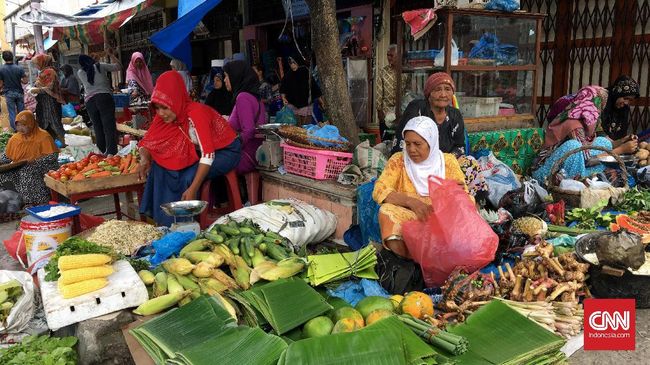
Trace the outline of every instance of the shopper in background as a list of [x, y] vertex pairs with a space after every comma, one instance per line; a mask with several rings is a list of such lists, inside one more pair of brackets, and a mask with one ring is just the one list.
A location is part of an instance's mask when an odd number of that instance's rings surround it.
[[61, 94], [58, 72], [53, 67], [53, 60], [50, 55], [40, 54], [32, 58], [32, 63], [35, 65], [39, 72], [35, 87], [30, 90], [30, 93], [34, 94], [37, 102], [36, 109], [36, 118], [41, 128], [49, 132], [53, 138], [58, 139], [62, 145], [65, 145], [65, 133], [62, 122], [62, 111], [61, 104], [65, 103]]
[[262, 65], [256, 64], [252, 66], [258, 78], [259, 84], [260, 82], [258, 94], [260, 96], [261, 100], [265, 107], [267, 114], [270, 112], [270, 104], [272, 97], [272, 86], [265, 80], [264, 75], [264, 71]]
[[182, 77], [187, 91], [190, 93], [193, 87], [193, 84], [191, 75], [185, 64], [181, 61], [177, 59], [173, 59], [170, 63], [171, 69], [178, 72]]
[[211, 107], [223, 116], [228, 116], [231, 114], [233, 107], [233, 97], [231, 92], [225, 87], [223, 80], [224, 77], [222, 73], [214, 71], [212, 80], [213, 86], [206, 99], [205, 104]]
[[2, 57], [5, 63], [4, 65], [0, 67], [0, 88], [4, 94], [6, 100], [9, 117], [10, 128], [15, 131], [15, 121], [16, 115], [24, 109], [24, 102], [23, 85], [28, 82], [27, 77], [22, 67], [14, 64], [14, 54], [10, 51], [2, 51]]
[[62, 72], [63, 70], [64, 77], [61, 81], [60, 85], [62, 96], [65, 102], [68, 103], [78, 104], [80, 101], [80, 88], [76, 75], [75, 77], [73, 67], [67, 64], [61, 67]]
[[138, 52], [134, 52], [131, 57], [131, 59], [126, 72], [126, 76], [127, 86], [133, 99], [148, 100], [153, 92], [154, 87], [151, 74], [148, 68], [142, 53]]
[[298, 118], [299, 125], [310, 124], [312, 119], [312, 102], [320, 98], [322, 94], [316, 83], [311, 78], [309, 69], [303, 65], [299, 65], [295, 58], [289, 57], [288, 61], [290, 68], [285, 74], [281, 84], [280, 92], [282, 95], [284, 105], [292, 109]]
[[113, 49], [108, 49], [107, 53], [110, 59], [111, 63], [101, 63], [87, 55], [79, 55], [79, 63], [81, 67], [77, 74], [84, 87], [85, 93], [84, 97], [88, 113], [93, 125], [98, 149], [103, 153], [109, 155], [115, 155], [117, 152], [117, 130], [115, 116], [115, 103], [113, 97], [111, 84], [107, 74], [108, 72], [121, 71], [122, 67], [120, 62], [115, 55]]

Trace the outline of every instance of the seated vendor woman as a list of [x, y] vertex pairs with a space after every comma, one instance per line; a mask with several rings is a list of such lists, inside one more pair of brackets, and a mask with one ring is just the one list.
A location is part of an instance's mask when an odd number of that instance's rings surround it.
[[[608, 90], [599, 86], [588, 86], [579, 90], [568, 102], [563, 98], [557, 101], [551, 109], [547, 118], [549, 122], [546, 128], [544, 146], [533, 166], [532, 177], [541, 182], [546, 180], [550, 177], [552, 166], [568, 152], [584, 146], [595, 146], [612, 149], [613, 145], [611, 139], [597, 136], [596, 132], [603, 117], [608, 101]], [[604, 167], [596, 158], [607, 155], [599, 150], [585, 150], [569, 155], [560, 167], [566, 178], [584, 178], [604, 171]], [[613, 148], [613, 152], [619, 154], [628, 154], [635, 153], [638, 148], [637, 140], [629, 140]]]
[[[26, 162], [21, 167], [0, 173], [0, 185], [7, 187], [18, 192], [26, 205], [37, 205], [47, 203], [50, 197], [49, 189], [45, 185], [43, 178], [48, 171], [58, 169], [58, 150], [51, 135], [46, 131], [38, 127], [34, 114], [30, 110], [19, 112], [15, 118], [17, 133], [12, 136], [7, 143], [5, 153], [0, 156], [0, 164], [7, 164], [13, 162]], [[7, 186], [10, 182], [14, 186]]]
[[424, 116], [412, 118], [403, 129], [403, 152], [396, 153], [389, 160], [382, 174], [377, 181], [373, 193], [373, 199], [380, 205], [379, 220], [381, 235], [384, 247], [398, 255], [407, 258], [411, 258], [402, 238], [402, 224], [407, 221], [414, 220], [426, 220], [431, 210], [431, 204], [429, 196], [428, 177], [435, 176], [455, 181], [465, 187], [465, 180], [459, 164], [454, 155], [443, 153], [438, 146], [438, 129], [436, 124], [431, 118]]
[[150, 101], [156, 110], [156, 115], [151, 126], [139, 144], [141, 159], [138, 171], [141, 179], [146, 178], [144, 193], [139, 212], [149, 215], [160, 225], [171, 225], [173, 219], [165, 215], [160, 208], [161, 204], [182, 200], [195, 200], [204, 180], [222, 176], [237, 167], [241, 154], [241, 141], [225, 119], [210, 107], [190, 100], [182, 75], [175, 71], [168, 71], [159, 76]]

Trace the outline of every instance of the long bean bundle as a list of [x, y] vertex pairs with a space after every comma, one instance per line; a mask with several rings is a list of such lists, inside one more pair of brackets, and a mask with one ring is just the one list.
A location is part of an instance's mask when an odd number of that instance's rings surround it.
[[467, 351], [469, 343], [465, 337], [457, 335], [441, 330], [430, 324], [407, 314], [398, 315], [399, 320], [405, 324], [415, 333], [429, 343], [454, 355], [461, 355]]

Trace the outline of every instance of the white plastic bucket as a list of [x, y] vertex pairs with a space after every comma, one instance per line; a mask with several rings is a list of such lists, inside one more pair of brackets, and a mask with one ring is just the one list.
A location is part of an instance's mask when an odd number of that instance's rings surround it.
[[39, 220], [31, 216], [25, 216], [20, 223], [20, 228], [23, 233], [22, 239], [25, 245], [28, 263], [32, 273], [36, 271], [47, 263], [47, 258], [55, 251], [59, 244], [63, 242], [71, 236], [72, 228], [72, 218], [66, 218], [49, 222]]

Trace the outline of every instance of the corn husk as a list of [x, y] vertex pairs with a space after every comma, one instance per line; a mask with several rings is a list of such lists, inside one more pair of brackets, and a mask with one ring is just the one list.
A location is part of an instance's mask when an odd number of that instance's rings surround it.
[[324, 297], [319, 294], [305, 282], [303, 280], [290, 278], [292, 279], [282, 279], [256, 287], [240, 294], [269, 322], [277, 334], [281, 335], [301, 325], [311, 319], [332, 309], [332, 306], [327, 303]]
[[316, 286], [335, 281], [346, 279], [352, 276], [369, 279], [379, 279], [374, 269], [377, 262], [376, 251], [373, 245], [369, 245], [356, 252], [319, 255], [311, 255], [307, 257], [308, 263], [308, 277], [311, 285]]
[[182, 365], [200, 365], [204, 364], [237, 365], [245, 364], [249, 365], [274, 365], [287, 347], [286, 343], [280, 338], [266, 333], [258, 328], [238, 327], [225, 329], [211, 338], [205, 341], [177, 352], [176, 357], [168, 361], [167, 364]]
[[206, 296], [201, 296], [184, 306], [170, 311], [145, 323], [137, 328], [130, 330], [131, 334], [137, 339], [157, 364], [163, 364], [165, 360], [174, 357], [177, 352], [203, 342], [213, 337], [215, 333], [225, 328], [236, 326], [236, 322], [226, 310], [213, 298]]
[[291, 343], [278, 362], [278, 365], [327, 364], [365, 365], [369, 364], [380, 365], [435, 363], [437, 353], [397, 319], [393, 317], [389, 317], [357, 331], [307, 339]]
[[565, 343], [564, 339], [548, 331], [532, 321], [526, 318], [504, 303], [494, 300], [482, 307], [467, 318], [466, 322], [452, 328], [448, 332], [466, 337], [469, 342], [469, 350], [464, 354], [452, 358], [460, 364], [502, 364], [506, 365], [527, 364], [537, 358], [556, 354]]

